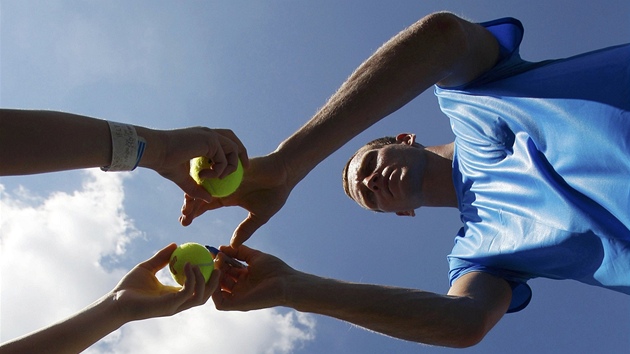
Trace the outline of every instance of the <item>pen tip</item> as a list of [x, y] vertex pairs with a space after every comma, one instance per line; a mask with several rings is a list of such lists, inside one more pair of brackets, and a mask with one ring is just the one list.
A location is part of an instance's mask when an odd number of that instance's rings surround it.
[[208, 250], [213, 256], [214, 257], [216, 257], [219, 252], [220, 252], [217, 248], [210, 246], [207, 245], [205, 246]]

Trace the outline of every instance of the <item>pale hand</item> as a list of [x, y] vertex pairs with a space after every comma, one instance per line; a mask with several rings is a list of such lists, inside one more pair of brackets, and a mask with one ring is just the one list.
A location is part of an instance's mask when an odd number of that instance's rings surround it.
[[137, 265], [124, 277], [112, 291], [111, 295], [117, 306], [127, 321], [140, 320], [155, 317], [169, 316], [193, 307], [204, 304], [218, 287], [220, 272], [215, 270], [207, 283], [198, 267], [193, 267], [188, 264], [185, 268], [187, 278], [183, 287], [166, 286], [159, 282], [155, 275], [157, 271], [163, 268], [168, 264], [171, 255], [177, 246], [173, 243], [158, 252], [150, 259]]

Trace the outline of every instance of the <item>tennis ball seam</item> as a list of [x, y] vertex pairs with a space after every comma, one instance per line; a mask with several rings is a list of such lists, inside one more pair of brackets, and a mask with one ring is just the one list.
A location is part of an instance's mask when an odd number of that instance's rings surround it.
[[169, 269], [173, 278], [178, 284], [183, 285], [185, 284], [186, 276], [184, 270], [185, 264], [188, 263], [199, 267], [206, 282], [208, 281], [214, 269], [214, 264], [213, 257], [209, 251], [203, 245], [192, 242], [179, 245], [172, 253], [169, 262]]

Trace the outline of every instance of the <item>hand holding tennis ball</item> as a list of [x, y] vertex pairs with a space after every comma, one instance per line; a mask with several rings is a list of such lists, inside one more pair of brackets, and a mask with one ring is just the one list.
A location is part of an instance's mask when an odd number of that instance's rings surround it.
[[198, 184], [203, 186], [213, 197], [217, 197], [219, 198], [228, 196], [236, 191], [242, 181], [243, 175], [243, 167], [239, 158], [236, 171], [221, 179], [217, 178], [201, 178], [199, 174], [201, 170], [209, 168], [212, 166], [212, 162], [205, 157], [198, 157], [190, 160], [190, 175]]
[[173, 279], [179, 284], [183, 286], [185, 284], [186, 278], [184, 267], [186, 263], [198, 266], [203, 274], [206, 283], [207, 283], [214, 269], [214, 262], [212, 254], [201, 244], [189, 242], [179, 245], [172, 254], [170, 259], [169, 266]]

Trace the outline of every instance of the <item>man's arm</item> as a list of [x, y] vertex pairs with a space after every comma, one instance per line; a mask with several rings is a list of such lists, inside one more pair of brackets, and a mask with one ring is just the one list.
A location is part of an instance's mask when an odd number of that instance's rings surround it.
[[[104, 120], [57, 111], [0, 109], [0, 176], [32, 174], [75, 169], [108, 166], [112, 159], [112, 140], [108, 123]], [[146, 140], [146, 148], [139, 162], [139, 166], [152, 169], [175, 183], [189, 195], [206, 200], [211, 200], [211, 196], [189, 176], [189, 159], [199, 156], [206, 156], [214, 161], [213, 169], [203, 170], [203, 178], [222, 177], [236, 170], [238, 158], [242, 160], [244, 167], [249, 165], [246, 149], [233, 132], [225, 129], [212, 129], [200, 127], [170, 130], [157, 130], [139, 126], [133, 126], [139, 136]]]
[[511, 291], [508, 284], [503, 280], [484, 273], [469, 273], [457, 281], [457, 285], [449, 291], [448, 296], [419, 290], [373, 285], [348, 283], [304, 274], [289, 286], [288, 306], [300, 311], [322, 314], [352, 323], [374, 331], [398, 338], [433, 345], [452, 347], [470, 347], [480, 342], [506, 312], [511, 298]]
[[437, 13], [425, 17], [389, 40], [359, 67], [317, 113], [303, 126], [279, 145], [276, 151], [267, 156], [253, 160], [251, 168], [239, 190], [231, 197], [208, 204], [189, 199], [185, 200], [181, 220], [183, 225], [189, 225], [194, 218], [206, 211], [228, 205], [240, 205], [251, 213], [236, 229], [232, 239], [232, 245], [237, 246], [246, 240], [282, 207], [293, 187], [324, 159], [361, 132], [403, 106], [436, 83], [445, 86], [458, 85], [473, 79], [494, 65], [498, 57], [498, 45], [494, 37], [483, 27], [469, 22], [449, 13]]
[[[507, 311], [511, 298], [511, 290], [507, 282], [502, 279], [480, 272], [469, 273], [457, 280], [446, 296], [420, 290], [352, 283], [323, 278], [296, 271], [277, 258], [241, 245], [237, 250], [230, 248], [220, 248], [225, 254], [219, 254], [217, 265], [228, 277], [222, 280], [223, 292], [214, 294], [213, 299], [218, 310], [239, 310], [243, 311], [278, 306], [285, 306], [304, 312], [310, 312], [337, 318], [394, 337], [434, 345], [454, 347], [467, 347], [478, 343]], [[225, 262], [226, 253], [249, 263], [247, 270], [231, 268]]]
[[436, 83], [442, 86], [456, 86], [470, 81], [489, 69], [497, 62], [499, 52], [496, 40], [484, 27], [469, 22], [449, 13], [437, 13], [425, 17], [392, 38], [381, 47], [354, 72], [316, 115], [290, 137], [280, 144], [277, 150], [290, 168], [290, 178], [300, 180], [320, 162], [358, 134], [403, 106]]

